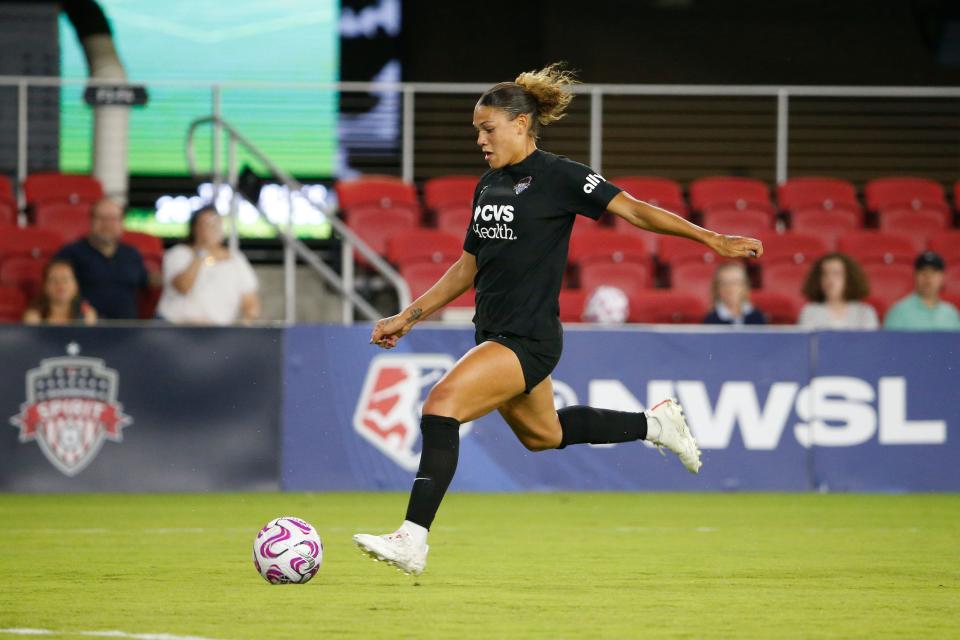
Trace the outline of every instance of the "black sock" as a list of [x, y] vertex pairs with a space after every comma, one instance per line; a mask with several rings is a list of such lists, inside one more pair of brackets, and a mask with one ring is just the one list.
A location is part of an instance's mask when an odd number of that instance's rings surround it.
[[560, 409], [558, 414], [562, 430], [562, 442], [557, 448], [562, 449], [568, 445], [581, 443], [602, 444], [625, 442], [643, 439], [647, 436], [647, 421], [644, 412], [626, 412], [594, 408], [587, 406], [573, 406]]
[[411, 491], [406, 517], [407, 520], [429, 529], [447, 489], [454, 476], [458, 460], [460, 422], [453, 418], [433, 415], [423, 415], [421, 420], [422, 450], [418, 472]]

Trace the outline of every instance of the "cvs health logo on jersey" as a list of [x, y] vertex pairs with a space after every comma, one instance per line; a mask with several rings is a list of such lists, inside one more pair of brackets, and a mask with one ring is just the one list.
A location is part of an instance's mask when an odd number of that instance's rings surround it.
[[[454, 358], [446, 354], [402, 354], [383, 354], [373, 358], [368, 369], [356, 407], [353, 420], [354, 429], [362, 437], [401, 467], [409, 471], [416, 471], [419, 464], [420, 421], [423, 404], [430, 389], [455, 363]], [[472, 423], [466, 423], [460, 426], [461, 439], [469, 432]]]
[[514, 221], [514, 205], [498, 205], [488, 204], [486, 205], [477, 205], [474, 211], [473, 218], [474, 223], [473, 230], [478, 237], [485, 239], [494, 239], [513, 240], [517, 239], [514, 229], [508, 224]]

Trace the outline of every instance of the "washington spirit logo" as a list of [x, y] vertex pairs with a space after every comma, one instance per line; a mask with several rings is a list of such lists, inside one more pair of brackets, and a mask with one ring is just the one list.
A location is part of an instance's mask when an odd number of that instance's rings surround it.
[[24, 443], [36, 441], [42, 452], [54, 466], [67, 476], [74, 476], [86, 467], [97, 455], [105, 440], [122, 442], [122, 429], [132, 424], [132, 419], [123, 413], [122, 405], [117, 402], [118, 376], [116, 371], [105, 366], [104, 360], [77, 356], [80, 346], [73, 342], [67, 347], [68, 356], [44, 359], [39, 366], [26, 373], [26, 402], [21, 405], [21, 413], [9, 419], [11, 423], [20, 429], [19, 441]]
[[[454, 364], [453, 358], [445, 354], [384, 354], [376, 357], [372, 360], [358, 401], [353, 420], [354, 429], [365, 439], [401, 467], [410, 471], [416, 471], [419, 465], [420, 451], [415, 449], [420, 439], [419, 425], [423, 403], [430, 389]], [[464, 423], [460, 429], [461, 438], [469, 432], [471, 423]]]

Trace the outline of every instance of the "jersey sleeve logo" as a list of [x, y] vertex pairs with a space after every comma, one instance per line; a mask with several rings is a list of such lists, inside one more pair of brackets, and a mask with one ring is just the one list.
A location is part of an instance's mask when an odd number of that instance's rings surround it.
[[593, 192], [598, 185], [602, 182], [607, 181], [601, 175], [596, 173], [586, 175], [586, 182], [583, 187], [583, 191], [588, 194]]

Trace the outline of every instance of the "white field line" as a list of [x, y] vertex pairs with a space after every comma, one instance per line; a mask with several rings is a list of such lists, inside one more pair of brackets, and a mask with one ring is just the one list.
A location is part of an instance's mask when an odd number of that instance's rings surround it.
[[162, 633], [129, 633], [115, 630], [103, 631], [70, 631], [24, 628], [0, 628], [0, 634], [7, 635], [34, 636], [64, 636], [62, 635], [129, 639], [138, 640], [211, 640], [211, 639], [198, 636], [186, 636]]

